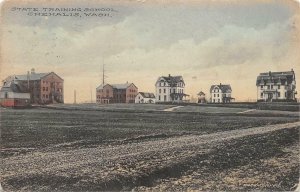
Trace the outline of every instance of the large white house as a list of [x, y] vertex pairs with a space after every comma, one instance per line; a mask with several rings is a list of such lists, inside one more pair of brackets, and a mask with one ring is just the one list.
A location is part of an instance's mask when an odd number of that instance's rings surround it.
[[221, 84], [221, 83], [218, 85], [212, 85], [210, 89], [210, 102], [213, 103], [227, 103], [231, 102], [234, 98], [231, 97], [232, 91], [231, 86], [227, 84]]
[[185, 84], [182, 76], [171, 76], [170, 74], [167, 76], [162, 76], [158, 78], [155, 85], [156, 87], [156, 102], [186, 102], [190, 101], [188, 99], [189, 95], [185, 94]]
[[258, 77], [257, 78], [256, 84], [257, 88], [257, 100], [260, 101], [270, 101], [268, 102], [277, 101], [296, 101], [295, 95], [297, 94], [296, 89], [296, 85], [295, 74], [293, 70], [293, 68], [291, 71], [281, 72], [271, 72], [260, 73]]
[[139, 92], [137, 96], [135, 98], [135, 103], [155, 103], [155, 95], [153, 93], [143, 92]]

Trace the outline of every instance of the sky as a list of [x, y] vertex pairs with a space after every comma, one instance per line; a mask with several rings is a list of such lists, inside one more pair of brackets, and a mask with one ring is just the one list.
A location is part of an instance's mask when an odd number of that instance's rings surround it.
[[[186, 93], [195, 98], [198, 92], [202, 91], [209, 95], [209, 87], [214, 84], [230, 84], [232, 88], [232, 96], [238, 101], [256, 100], [256, 78], [261, 72], [294, 70], [296, 74], [296, 82], [300, 82], [300, 9], [299, 2], [284, 0], [236, 1], [232, 0], [206, 1], [150, 1], [143, 0], [129, 1], [106, 1], [102, 0], [94, 1], [15, 1], [3, 1], [1, 7], [0, 76], [1, 80], [10, 75], [17, 74], [25, 74], [33, 68], [38, 72], [49, 72], [53, 71], [64, 79], [64, 94], [66, 103], [72, 103], [75, 89], [77, 93], [77, 101], [86, 102], [91, 100], [95, 101], [95, 90], [102, 82], [102, 65], [105, 64], [105, 83], [121, 83], [132, 82], [138, 87], [139, 91], [150, 92], [155, 92], [155, 82], [159, 76], [176, 75], [182, 75], [186, 85]], [[60, 8], [73, 8], [77, 11], [61, 11]], [[57, 9], [51, 12], [49, 8]], [[298, 84], [298, 99], [300, 93]], [[71, 13], [80, 15], [70, 16]], [[62, 16], [63, 12], [69, 16]]]

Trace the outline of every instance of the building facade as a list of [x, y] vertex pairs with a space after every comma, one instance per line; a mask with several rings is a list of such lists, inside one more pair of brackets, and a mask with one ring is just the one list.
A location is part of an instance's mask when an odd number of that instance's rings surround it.
[[232, 90], [230, 85], [226, 84], [221, 84], [221, 83], [218, 85], [212, 85], [210, 89], [210, 102], [213, 103], [230, 103], [235, 98], [232, 98]]
[[26, 88], [16, 82], [12, 81], [6, 83], [1, 87], [0, 92], [0, 105], [4, 107], [26, 107], [30, 106], [30, 93], [26, 92], [27, 91]]
[[271, 72], [260, 73], [256, 80], [257, 92], [257, 101], [273, 102], [276, 101], [288, 101], [295, 102], [296, 100], [296, 85], [295, 74], [293, 70], [289, 71], [283, 72]]
[[135, 103], [155, 103], [155, 95], [153, 93], [143, 92], [139, 92], [137, 96], [135, 98]]
[[132, 83], [126, 83], [124, 84], [102, 84], [96, 88], [96, 103], [100, 104], [119, 103], [134, 103], [135, 101], [135, 97], [137, 96], [138, 92], [138, 88]]
[[156, 87], [156, 102], [188, 102], [189, 100], [189, 95], [185, 94], [185, 83], [182, 76], [171, 76], [170, 74], [167, 76], [162, 76], [158, 78], [155, 85]]
[[30, 73], [29, 71], [26, 75], [13, 75], [6, 78], [3, 82], [3, 84], [5, 84], [13, 81], [26, 88], [26, 93], [27, 91], [30, 95], [30, 103], [33, 104], [41, 104], [60, 103], [64, 103], [64, 80], [54, 72], [46, 73], [35, 73], [34, 69], [32, 69]]

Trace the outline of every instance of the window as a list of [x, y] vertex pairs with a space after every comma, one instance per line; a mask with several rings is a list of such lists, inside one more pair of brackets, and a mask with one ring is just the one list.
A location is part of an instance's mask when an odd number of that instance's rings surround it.
[[161, 97], [160, 94], [158, 99], [161, 100]]
[[43, 98], [45, 98], [45, 94], [43, 94]]
[[166, 93], [166, 89], [164, 89], [164, 93]]
[[280, 85], [278, 85], [278, 89], [280, 89]]
[[166, 95], [164, 95], [164, 101], [166, 101]]
[[271, 89], [273, 89], [273, 85], [271, 85]]
[[45, 91], [45, 87], [43, 87], [43, 91]]
[[270, 89], [270, 85], [269, 86], [268, 84], [267, 89]]
[[46, 91], [48, 91], [48, 87], [46, 87]]
[[217, 94], [217, 97], [219, 97], [219, 94]]
[[5, 97], [7, 100], [8, 96], [8, 92], [5, 92]]
[[261, 93], [261, 98], [263, 98], [263, 93]]
[[261, 89], [263, 89], [263, 87], [265, 86], [261, 85]]
[[161, 93], [161, 89], [159, 89], [159, 93]]
[[285, 92], [285, 97], [287, 97], [287, 92]]
[[213, 99], [213, 102], [215, 102], [215, 99]]
[[218, 103], [220, 103], [220, 99], [218, 99]]
[[46, 98], [48, 98], [48, 95], [46, 95]]
[[214, 97], [216, 97], [216, 94], [214, 94]]
[[280, 92], [278, 92], [278, 97], [280, 97]]
[[166, 83], [164, 81], [164, 86], [166, 86]]

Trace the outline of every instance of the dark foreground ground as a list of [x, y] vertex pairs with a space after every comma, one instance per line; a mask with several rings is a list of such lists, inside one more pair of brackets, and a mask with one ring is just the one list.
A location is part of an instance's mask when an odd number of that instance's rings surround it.
[[299, 180], [299, 114], [294, 112], [264, 111], [241, 108], [186, 106], [172, 110], [163, 111], [173, 106], [155, 105], [117, 105], [94, 107], [96, 106], [55, 106], [51, 109], [39, 108], [18, 110], [1, 108], [1, 158], [0, 181], [4, 190], [16, 191], [20, 190], [41, 191], [101, 191], [114, 190], [157, 191], [228, 190], [232, 191], [251, 190], [266, 190], [289, 191], [295, 189]]

